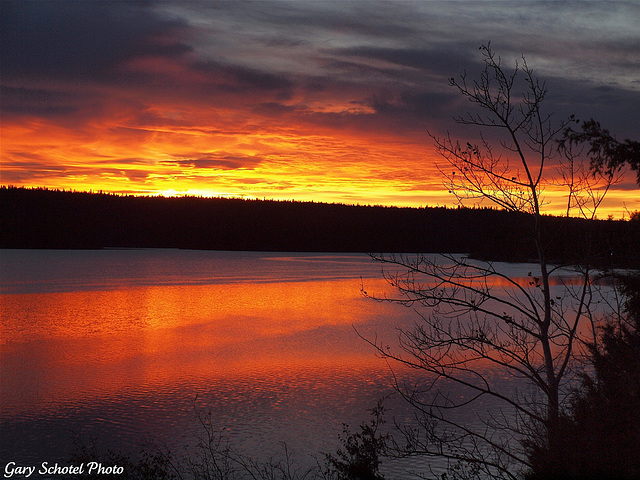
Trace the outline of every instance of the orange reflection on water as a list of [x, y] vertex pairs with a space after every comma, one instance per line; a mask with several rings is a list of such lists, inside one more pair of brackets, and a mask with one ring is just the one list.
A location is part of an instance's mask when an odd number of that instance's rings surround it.
[[298, 376], [311, 367], [317, 374], [325, 368], [380, 369], [380, 364], [369, 346], [356, 335], [352, 325], [362, 325], [384, 314], [389, 307], [364, 298], [360, 292], [360, 279], [319, 281], [241, 284], [152, 286], [110, 290], [0, 295], [0, 316], [2, 320], [2, 384], [7, 393], [3, 409], [15, 412], [31, 408], [46, 409], [61, 404], [117, 395], [124, 390], [154, 390], [188, 382], [241, 377], [249, 375], [272, 375], [276, 372], [290, 371]]
[[183, 327], [195, 324], [207, 324], [212, 327], [218, 341], [248, 339], [257, 336], [272, 336], [306, 330], [327, 324], [333, 325], [359, 323], [372, 304], [360, 295], [360, 281], [353, 279], [305, 282], [263, 283], [212, 285], [151, 286], [112, 290], [6, 295], [0, 296], [0, 311], [2, 315], [2, 343], [24, 341], [37, 337], [84, 337], [96, 334], [116, 335], [125, 332]]

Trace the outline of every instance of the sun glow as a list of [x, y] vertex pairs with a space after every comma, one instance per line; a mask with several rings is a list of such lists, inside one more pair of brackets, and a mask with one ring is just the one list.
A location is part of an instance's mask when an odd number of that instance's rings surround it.
[[[1, 183], [5, 185], [70, 189], [80, 191], [102, 191], [123, 194], [177, 196], [185, 195], [307, 201], [369, 205], [422, 206], [456, 206], [458, 201], [444, 186], [441, 172], [436, 167], [445, 161], [435, 153], [431, 140], [426, 133], [403, 136], [375, 128], [370, 131], [339, 130], [336, 125], [318, 125], [308, 120], [291, 123], [266, 116], [257, 116], [252, 121], [225, 107], [205, 110], [194, 106], [189, 110], [174, 104], [158, 104], [141, 112], [124, 105], [110, 106], [103, 116], [82, 124], [66, 125], [44, 119], [28, 118], [4, 122], [1, 137], [2, 162]], [[610, 215], [621, 218], [640, 208], [640, 199], [621, 189], [611, 189], [598, 214], [600, 218]], [[561, 214], [565, 213], [566, 193], [556, 186], [545, 191], [546, 213]], [[348, 105], [328, 104], [327, 108], [338, 115], [371, 115], [366, 109], [344, 113]]]

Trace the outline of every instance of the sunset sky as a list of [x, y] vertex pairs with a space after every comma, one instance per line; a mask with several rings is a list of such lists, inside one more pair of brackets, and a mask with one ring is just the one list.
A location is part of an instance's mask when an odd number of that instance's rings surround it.
[[[465, 112], [470, 106], [446, 81], [465, 70], [472, 77], [481, 70], [479, 45], [489, 41], [508, 67], [523, 56], [550, 90], [544, 108], [559, 120], [573, 113], [582, 119], [595, 118], [619, 139], [640, 139], [640, 2], [632, 2], [298, 1], [215, 2], [155, 1], [1, 1], [1, 184], [140, 194], [185, 194], [410, 206], [454, 205], [456, 199], [445, 190], [437, 167], [445, 162], [434, 153], [432, 135], [450, 134], [464, 141], [477, 138], [477, 131], [455, 124], [452, 117]], [[640, 192], [630, 174], [610, 193], [603, 213], [622, 217], [625, 211], [640, 210]], [[551, 210], [563, 209], [552, 188], [546, 195]]]

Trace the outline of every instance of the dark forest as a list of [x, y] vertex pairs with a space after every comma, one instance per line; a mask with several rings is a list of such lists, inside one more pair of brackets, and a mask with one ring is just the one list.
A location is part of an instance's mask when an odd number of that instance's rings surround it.
[[[0, 187], [0, 248], [79, 249], [124, 248], [168, 248], [262, 251], [343, 252], [446, 252], [466, 253], [481, 259], [521, 262], [536, 259], [536, 254], [530, 233], [533, 216], [485, 208], [407, 208], [280, 201], [193, 197], [143, 197], [43, 189]], [[551, 243], [546, 247], [549, 259], [557, 263], [586, 263], [607, 267], [640, 267], [640, 221], [604, 220], [589, 221], [548, 216], [542, 218]]]

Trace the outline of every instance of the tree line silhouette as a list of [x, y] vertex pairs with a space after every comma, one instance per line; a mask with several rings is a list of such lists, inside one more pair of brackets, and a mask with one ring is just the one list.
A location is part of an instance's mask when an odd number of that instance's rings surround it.
[[[484, 208], [409, 208], [374, 206], [360, 206], [306, 202], [194, 197], [144, 197], [20, 187], [2, 186], [0, 190], [0, 248], [78, 249], [123, 248], [169, 248], [263, 251], [352, 252], [461, 252], [486, 260], [525, 261], [535, 258], [536, 250], [529, 233], [530, 222], [527, 214]], [[578, 253], [586, 252], [607, 267], [640, 265], [640, 221], [600, 220], [591, 221], [545, 216], [542, 227], [549, 233], [549, 256], [556, 262], [576, 262]]]

